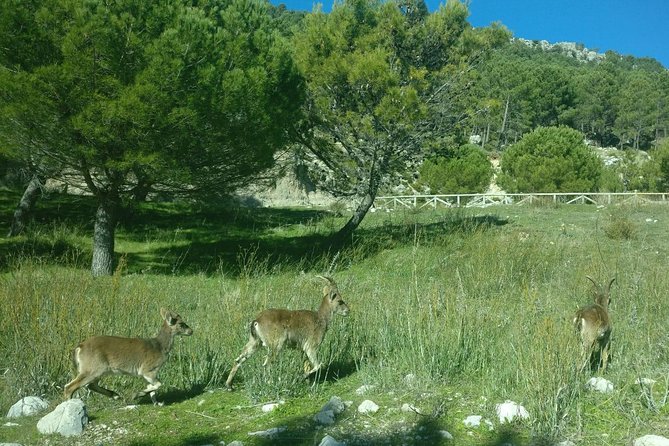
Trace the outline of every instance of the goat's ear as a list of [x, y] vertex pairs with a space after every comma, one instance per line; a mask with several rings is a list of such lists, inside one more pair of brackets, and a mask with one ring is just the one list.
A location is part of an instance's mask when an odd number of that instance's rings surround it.
[[161, 315], [166, 322], [170, 325], [174, 325], [176, 323], [177, 317], [174, 313], [167, 309], [163, 308], [161, 308]]
[[339, 295], [338, 291], [336, 289], [334, 290], [330, 290], [329, 295], [330, 301], [332, 301], [336, 299]]

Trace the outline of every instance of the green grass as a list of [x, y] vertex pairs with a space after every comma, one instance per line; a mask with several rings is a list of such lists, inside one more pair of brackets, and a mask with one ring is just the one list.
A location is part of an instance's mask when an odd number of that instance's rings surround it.
[[[180, 338], [161, 374], [163, 407], [153, 407], [144, 400], [135, 410], [121, 410], [124, 404], [80, 391], [92, 420], [82, 438], [41, 437], [34, 428], [38, 417], [20, 420], [21, 427], [0, 427], [0, 440], [31, 444], [205, 445], [240, 440], [247, 444], [317, 444], [326, 433], [348, 444], [450, 444], [438, 436], [441, 429], [451, 432], [457, 445], [548, 444], [555, 439], [570, 439], [580, 445], [629, 444], [633, 438], [649, 433], [668, 436], [666, 394], [669, 376], [669, 274], [668, 208], [663, 206], [609, 207], [570, 205], [369, 214], [351, 246], [334, 252], [326, 240], [346, 219], [320, 210], [218, 208], [156, 203], [136, 209], [117, 230], [118, 269], [113, 277], [94, 278], [88, 273], [90, 224], [93, 206], [84, 198], [55, 197], [41, 202], [27, 236], [0, 240], [0, 403], [0, 413], [24, 395], [44, 395], [55, 407], [61, 400], [62, 386], [71, 379], [70, 351], [79, 341], [95, 333], [150, 337], [158, 330], [161, 305], [178, 311], [195, 331], [192, 337]], [[349, 318], [336, 317], [319, 352], [329, 367], [317, 381], [301, 380], [302, 358], [296, 351], [286, 351], [266, 370], [261, 352], [240, 367], [234, 393], [221, 390], [231, 364], [247, 340], [246, 324], [263, 307], [316, 308], [322, 285], [315, 274], [332, 274], [351, 309]], [[571, 325], [571, 313], [591, 299], [587, 274], [601, 281], [616, 276], [612, 289], [613, 361], [605, 376], [615, 384], [614, 392], [604, 396], [582, 388], [589, 377], [576, 372], [580, 345]], [[525, 405], [532, 420], [487, 430], [465, 428], [461, 420], [476, 413], [495, 422], [494, 405], [509, 398]], [[331, 427], [316, 426], [312, 417], [333, 394], [352, 403]], [[139, 378], [108, 377], [105, 385], [127, 396], [144, 386]], [[247, 436], [249, 432], [286, 425], [287, 431], [272, 442]], [[8, 224], [13, 196], [0, 191], [0, 229]], [[355, 407], [368, 397], [382, 407], [376, 415], [358, 415]], [[649, 394], [634, 383], [639, 376], [657, 380]], [[611, 236], [615, 224], [634, 229], [634, 237]], [[270, 414], [260, 411], [261, 403], [281, 400], [286, 402]], [[420, 407], [422, 415], [400, 411], [404, 402]], [[354, 391], [365, 383], [375, 387], [362, 397]]]

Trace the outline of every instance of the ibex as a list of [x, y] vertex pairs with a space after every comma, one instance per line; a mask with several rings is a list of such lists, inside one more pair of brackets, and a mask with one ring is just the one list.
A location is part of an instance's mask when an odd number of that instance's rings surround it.
[[269, 351], [262, 366], [267, 365], [279, 352], [285, 346], [301, 349], [306, 355], [308, 360], [305, 364], [305, 378], [319, 370], [322, 365], [317, 357], [317, 351], [332, 319], [335, 314], [346, 316], [349, 312], [349, 308], [342, 298], [334, 280], [328, 277], [317, 276], [327, 282], [323, 290], [324, 295], [318, 311], [302, 310], [270, 309], [264, 310], [249, 325], [250, 337], [241, 354], [237, 357], [226, 381], [226, 387], [232, 391], [232, 381], [240, 365], [254, 354], [261, 345], [265, 346]]
[[155, 395], [157, 389], [161, 386], [161, 382], [156, 378], [161, 367], [166, 361], [173, 344], [174, 337], [178, 335], [191, 336], [193, 331], [182, 319], [179, 315], [163, 308], [159, 311], [163, 319], [162, 327], [155, 338], [148, 339], [105, 336], [96, 336], [89, 338], [78, 345], [73, 352], [73, 359], [78, 372], [77, 376], [64, 387], [64, 398], [69, 399], [76, 390], [83, 386], [101, 394], [116, 399], [120, 398], [118, 394], [98, 385], [99, 379], [108, 374], [124, 374], [142, 376], [148, 383], [146, 388], [135, 395], [135, 399], [149, 394], [154, 405], [158, 404]]
[[608, 307], [610, 302], [610, 288], [616, 278], [612, 278], [604, 288], [589, 276], [585, 276], [594, 284], [594, 303], [579, 309], [576, 313], [573, 321], [575, 326], [581, 337], [584, 360], [581, 370], [584, 370], [588, 362], [591, 369], [595, 369], [603, 371], [607, 368], [609, 358], [610, 340], [612, 327], [608, 311]]

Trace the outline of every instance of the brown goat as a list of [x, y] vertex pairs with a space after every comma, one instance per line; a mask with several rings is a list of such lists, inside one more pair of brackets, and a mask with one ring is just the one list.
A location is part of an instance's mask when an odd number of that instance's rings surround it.
[[609, 359], [612, 327], [608, 309], [610, 301], [610, 288], [616, 278], [611, 279], [604, 288], [589, 276], [585, 276], [594, 284], [594, 303], [581, 308], [577, 311], [573, 320], [576, 329], [579, 333], [582, 341], [583, 361], [581, 372], [585, 369], [586, 365], [590, 364], [591, 370], [605, 371], [607, 367]]
[[161, 386], [161, 382], [157, 380], [157, 374], [167, 358], [173, 344], [174, 337], [178, 335], [190, 336], [193, 330], [182, 320], [181, 316], [166, 309], [161, 309], [161, 315], [163, 319], [162, 327], [155, 338], [147, 339], [106, 336], [97, 336], [89, 338], [78, 345], [73, 352], [74, 362], [78, 372], [77, 376], [64, 387], [64, 398], [69, 399], [76, 390], [83, 386], [101, 394], [116, 399], [120, 398], [117, 393], [99, 386], [98, 382], [101, 377], [108, 374], [124, 374], [141, 376], [149, 383], [145, 389], [134, 397], [141, 397], [149, 393], [154, 405], [158, 404], [155, 397], [156, 390]]
[[268, 349], [268, 353], [263, 364], [265, 366], [286, 346], [301, 349], [306, 355], [308, 360], [305, 364], [305, 378], [319, 370], [322, 365], [317, 356], [317, 351], [332, 319], [335, 314], [346, 316], [349, 312], [349, 308], [342, 298], [334, 280], [328, 277], [317, 276], [327, 281], [323, 291], [323, 298], [318, 311], [302, 310], [268, 309], [263, 311], [249, 324], [250, 332], [250, 337], [241, 354], [237, 357], [226, 381], [226, 387], [231, 391], [233, 378], [241, 364], [254, 354], [261, 345]]

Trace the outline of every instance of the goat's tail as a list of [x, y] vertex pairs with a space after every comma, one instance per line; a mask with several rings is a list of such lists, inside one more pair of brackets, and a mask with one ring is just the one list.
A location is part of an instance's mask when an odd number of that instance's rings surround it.
[[251, 336], [255, 339], [260, 340], [260, 336], [257, 330], [258, 322], [257, 320], [254, 320], [249, 323], [249, 328]]

